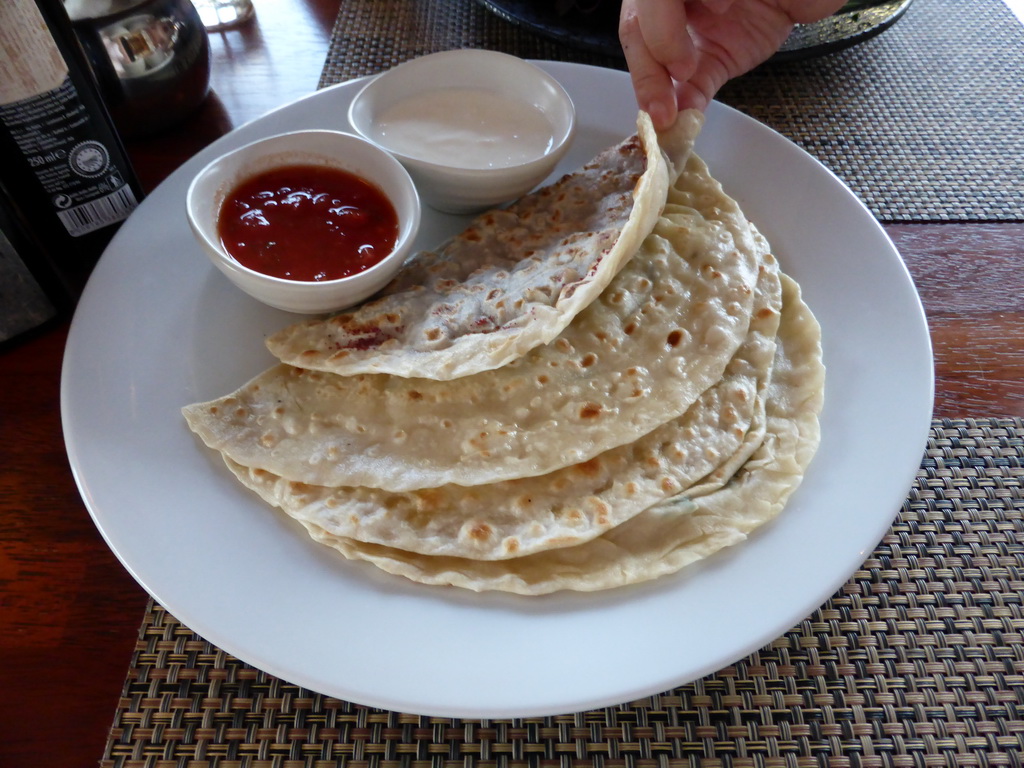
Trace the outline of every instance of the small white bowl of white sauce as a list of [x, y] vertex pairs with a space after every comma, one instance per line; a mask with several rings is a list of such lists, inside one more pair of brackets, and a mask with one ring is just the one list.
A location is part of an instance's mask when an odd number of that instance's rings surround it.
[[536, 65], [507, 54], [487, 50], [462, 49], [427, 55], [404, 63], [375, 77], [354, 97], [347, 114], [354, 130], [394, 155], [411, 174], [424, 203], [447, 213], [472, 213], [508, 202], [528, 192], [549, 176], [569, 147], [575, 131], [575, 110], [570, 97], [555, 78]]

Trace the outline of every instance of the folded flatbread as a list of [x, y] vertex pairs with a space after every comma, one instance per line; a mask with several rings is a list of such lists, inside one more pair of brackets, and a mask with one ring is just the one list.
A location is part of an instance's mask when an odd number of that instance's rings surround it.
[[409, 261], [380, 298], [333, 317], [297, 323], [267, 338], [267, 346], [280, 360], [291, 365], [342, 374], [370, 372], [445, 380], [499, 367], [554, 339], [607, 285], [652, 230], [664, 204], [667, 190], [683, 167], [704, 119], [698, 111], [685, 112], [672, 131], [658, 137], [646, 113], [638, 115], [638, 134], [605, 151], [580, 170], [506, 207], [482, 214], [467, 229], [434, 252], [422, 252]]
[[501, 367], [446, 382], [369, 373], [345, 376], [280, 364], [228, 396], [183, 409], [189, 425], [207, 445], [237, 463], [312, 486], [365, 486], [391, 491], [407, 491], [453, 484], [473, 486], [537, 475], [590, 460], [604, 451], [631, 442], [683, 414], [717, 381], [749, 333], [758, 276], [775, 265], [766, 242], [694, 154], [690, 156], [652, 233], [610, 283], [556, 339]]
[[498, 562], [424, 555], [332, 535], [308, 520], [302, 522], [315, 540], [334, 548], [348, 558], [368, 561], [385, 571], [427, 584], [457, 586], [477, 591], [495, 590], [534, 595], [564, 590], [591, 591], [624, 586], [671, 574], [728, 546], [744, 541], [752, 531], [775, 518], [799, 485], [819, 443], [818, 416], [823, 401], [824, 371], [821, 360], [820, 329], [793, 281], [784, 276], [784, 304], [778, 344], [766, 406], [767, 431], [751, 457], [725, 485], [694, 489], [658, 504], [587, 543]]
[[330, 534], [425, 554], [498, 560], [583, 543], [620, 524], [649, 507], [696, 484], [722, 482], [744, 461], [764, 430], [764, 400], [773, 361], [781, 307], [781, 285], [778, 270], [766, 267], [760, 276], [750, 332], [718, 382], [706, 391], [686, 413], [627, 445], [611, 449], [583, 463], [541, 475], [479, 486], [449, 485], [406, 492], [391, 492], [365, 487], [330, 488], [291, 481], [261, 469], [248, 468], [229, 459], [224, 460], [238, 479], [262, 498], [298, 520], [311, 523]]

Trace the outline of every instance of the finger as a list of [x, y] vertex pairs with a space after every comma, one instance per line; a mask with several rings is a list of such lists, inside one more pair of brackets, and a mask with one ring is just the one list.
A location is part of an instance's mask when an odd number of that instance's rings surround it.
[[638, 23], [646, 46], [652, 57], [664, 67], [672, 78], [678, 81], [685, 81], [691, 76], [695, 67], [695, 49], [689, 31], [685, 0], [640, 0], [636, 5]]
[[654, 58], [647, 46], [636, 13], [635, 0], [624, 0], [620, 17], [619, 36], [639, 108], [649, 114], [656, 129], [661, 130], [670, 126], [675, 120], [677, 112], [675, 92], [672, 79], [665, 67]]
[[687, 81], [675, 84], [677, 106], [679, 110], [692, 109], [704, 111], [727, 80], [724, 68], [716, 66], [702, 67]]

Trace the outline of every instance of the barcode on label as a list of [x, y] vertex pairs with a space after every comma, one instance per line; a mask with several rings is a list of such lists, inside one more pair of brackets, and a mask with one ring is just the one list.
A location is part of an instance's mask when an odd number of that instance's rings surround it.
[[102, 198], [90, 201], [57, 213], [60, 220], [70, 235], [74, 237], [80, 236], [125, 219], [137, 205], [137, 201], [131, 188], [126, 185]]

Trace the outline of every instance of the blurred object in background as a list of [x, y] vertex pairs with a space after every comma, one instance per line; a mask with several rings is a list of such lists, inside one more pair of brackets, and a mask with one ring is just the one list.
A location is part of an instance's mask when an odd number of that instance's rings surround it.
[[131, 138], [157, 133], [177, 125], [203, 102], [209, 90], [210, 74], [209, 40], [198, 12], [189, 0], [64, 0], [65, 6], [99, 83], [103, 97], [122, 135]]
[[214, 31], [231, 28], [245, 23], [254, 17], [255, 13], [251, 0], [191, 0], [198, 11], [203, 23], [208, 31]]
[[620, 58], [622, 54], [617, 31], [621, 0], [477, 0], [481, 5], [501, 18], [535, 33], [578, 49]]
[[18, 213], [6, 194], [0, 188], [0, 350], [7, 342], [31, 331], [43, 328], [59, 316], [62, 290], [55, 279], [45, 254], [23, 226]]
[[847, 48], [877, 35], [890, 27], [904, 15], [913, 0], [849, 0], [838, 12], [815, 23], [797, 25], [771, 61], [789, 61], [827, 54]]
[[[620, 0], [477, 0], [480, 4], [503, 19], [546, 37], [579, 49], [615, 57], [621, 59], [622, 53], [617, 31]], [[833, 52], [863, 41], [885, 30], [899, 19], [910, 4], [911, 0], [850, 0], [834, 15], [816, 23], [797, 26], [778, 53], [772, 58], [773, 62], [808, 58]]]

